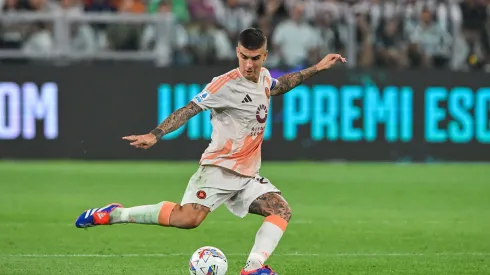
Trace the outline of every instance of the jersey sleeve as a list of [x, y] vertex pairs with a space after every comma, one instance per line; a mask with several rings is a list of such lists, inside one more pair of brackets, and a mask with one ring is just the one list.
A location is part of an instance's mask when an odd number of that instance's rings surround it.
[[271, 85], [270, 90], [272, 90], [278, 85], [279, 81], [276, 79], [271, 77]]
[[229, 100], [226, 95], [230, 93], [225, 90], [229, 90], [227, 83], [227, 79], [214, 78], [212, 82], [206, 85], [203, 90], [191, 100], [204, 110], [212, 109], [223, 108], [229, 105]]
[[268, 78], [269, 89], [272, 90], [276, 87], [278, 83], [279, 83], [277, 79], [273, 78], [270, 74], [270, 73], [267, 69], [263, 70], [265, 71], [265, 77]]

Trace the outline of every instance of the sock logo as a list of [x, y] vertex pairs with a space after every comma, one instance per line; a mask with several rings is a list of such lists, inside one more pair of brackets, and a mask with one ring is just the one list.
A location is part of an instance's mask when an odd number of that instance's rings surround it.
[[196, 196], [200, 199], [205, 199], [207, 195], [205, 194], [207, 193], [201, 190], [199, 190], [196, 194]]

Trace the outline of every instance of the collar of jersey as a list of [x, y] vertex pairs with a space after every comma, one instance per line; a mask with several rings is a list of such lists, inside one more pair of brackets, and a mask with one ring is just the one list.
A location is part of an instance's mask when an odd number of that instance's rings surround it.
[[258, 83], [251, 81], [245, 78], [240, 71], [239, 68], [236, 68], [236, 69], [238, 73], [240, 78], [246, 81], [255, 85], [259, 84]]

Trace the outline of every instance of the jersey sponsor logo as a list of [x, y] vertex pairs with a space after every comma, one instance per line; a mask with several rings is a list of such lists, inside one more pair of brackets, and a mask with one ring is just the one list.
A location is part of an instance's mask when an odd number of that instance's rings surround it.
[[256, 118], [259, 123], [265, 123], [267, 119], [268, 113], [267, 107], [263, 104], [262, 104], [258, 106], [256, 113]]
[[259, 126], [255, 127], [252, 127], [250, 135], [254, 137], [259, 135], [263, 133], [265, 130], [265, 126]]

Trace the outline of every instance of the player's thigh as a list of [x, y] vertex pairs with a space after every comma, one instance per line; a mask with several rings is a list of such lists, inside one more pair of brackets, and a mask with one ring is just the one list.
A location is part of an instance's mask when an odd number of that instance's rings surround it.
[[212, 212], [237, 192], [236, 190], [230, 190], [219, 188], [219, 186], [212, 183], [223, 183], [223, 186], [226, 186], [226, 179], [223, 175], [223, 172], [217, 167], [200, 167], [196, 173], [191, 178], [184, 193], [181, 203], [182, 207], [190, 211], [200, 209], [204, 207], [208, 209], [208, 212]]
[[278, 215], [289, 221], [291, 215], [291, 211], [286, 201], [281, 195], [281, 191], [270, 182], [267, 178], [261, 177], [257, 177], [250, 180], [246, 187], [226, 202], [226, 205], [231, 212], [240, 217], [244, 217], [249, 213], [265, 216], [274, 215]]

